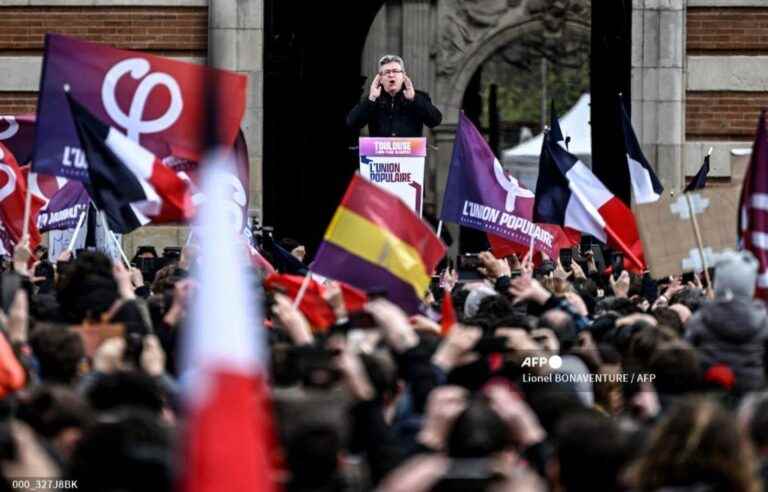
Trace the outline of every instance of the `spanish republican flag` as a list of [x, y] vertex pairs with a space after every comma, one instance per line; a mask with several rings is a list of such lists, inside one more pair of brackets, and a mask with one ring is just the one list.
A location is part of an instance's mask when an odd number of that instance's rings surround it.
[[446, 248], [428, 225], [416, 215], [397, 197], [355, 174], [326, 232], [311, 269], [315, 273], [342, 281], [367, 292], [383, 291], [387, 298], [409, 313], [415, 313], [429, 287], [431, 276], [440, 260], [445, 254]]

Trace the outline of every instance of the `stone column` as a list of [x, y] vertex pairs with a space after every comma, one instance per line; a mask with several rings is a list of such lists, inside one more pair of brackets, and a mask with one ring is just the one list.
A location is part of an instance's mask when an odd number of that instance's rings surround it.
[[683, 0], [633, 0], [632, 25], [632, 115], [633, 125], [646, 157], [655, 168], [660, 179], [668, 191], [679, 190], [683, 181], [684, 104], [683, 97], [685, 38], [685, 13]]
[[403, 31], [402, 35], [403, 57], [406, 63], [406, 70], [409, 76], [414, 82], [416, 88], [426, 91], [430, 91], [430, 67], [429, 58], [431, 34], [430, 29], [430, 0], [403, 0]]
[[[435, 199], [437, 214], [438, 218], [441, 211], [455, 139], [457, 127], [457, 124], [443, 124], [433, 130], [434, 140], [438, 150], [430, 149], [433, 157], [432, 161], [437, 164], [435, 171]], [[444, 224], [452, 234], [454, 241], [447, 254], [454, 257], [458, 252], [458, 239], [459, 229], [458, 225], [452, 224]]]
[[[433, 35], [431, 28], [431, 0], [402, 0], [402, 55], [405, 61], [407, 73], [417, 89], [428, 92], [433, 98], [434, 76], [430, 58], [431, 42]], [[434, 149], [430, 149], [425, 166], [425, 202], [435, 202], [435, 188], [433, 184], [436, 179]], [[434, 132], [424, 131], [431, 146], [435, 145]]]
[[263, 17], [264, 7], [263, 0], [209, 0], [209, 32], [208, 62], [215, 67], [235, 71], [248, 77], [246, 108], [242, 126], [248, 147], [250, 167], [249, 207], [261, 210], [262, 205], [263, 121], [263, 54], [264, 36]]
[[367, 90], [377, 69], [377, 63], [379, 58], [390, 51], [387, 45], [387, 8], [385, 4], [379, 11], [369, 29], [368, 36], [364, 47], [361, 68], [362, 74], [368, 77], [364, 89]]

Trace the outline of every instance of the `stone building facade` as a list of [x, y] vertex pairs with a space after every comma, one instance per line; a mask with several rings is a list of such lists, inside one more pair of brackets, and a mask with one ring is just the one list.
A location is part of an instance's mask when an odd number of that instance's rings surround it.
[[[245, 117], [242, 126], [247, 141], [251, 166], [250, 195], [252, 199], [251, 206], [258, 208], [261, 200], [262, 138], [263, 105], [262, 100], [263, 4], [260, 0], [0, 0], [0, 116], [35, 112], [45, 32], [57, 32], [97, 42], [108, 43], [118, 48], [138, 50], [198, 63], [208, 61], [214, 66], [247, 74], [249, 82]], [[124, 238], [124, 248], [130, 255], [137, 245], [152, 244], [160, 248], [184, 244], [187, 234], [185, 228], [174, 227], [143, 228]], [[0, 132], [6, 123], [0, 121]]]
[[[759, 109], [768, 104], [768, 2], [761, 0], [632, 0], [631, 95], [633, 125], [646, 155], [667, 188], [679, 189], [686, 178], [695, 174], [709, 148], [713, 148], [711, 176], [725, 181], [730, 175], [731, 150], [749, 145], [753, 138]], [[438, 149], [435, 161], [437, 197], [441, 196], [462, 96], [473, 73], [492, 53], [530, 30], [559, 30], [564, 22], [575, 28], [589, 28], [584, 19], [587, 1], [505, 0], [474, 1], [470, 0], [389, 0], [374, 22], [364, 51], [362, 67], [371, 70], [379, 53], [393, 51], [403, 53], [413, 79], [431, 93], [437, 105], [445, 111], [444, 124], [431, 135]]]

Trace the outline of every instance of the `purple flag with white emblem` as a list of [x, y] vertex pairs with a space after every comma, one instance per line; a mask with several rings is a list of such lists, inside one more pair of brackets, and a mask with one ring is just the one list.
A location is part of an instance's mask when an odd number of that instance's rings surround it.
[[41, 232], [46, 232], [52, 230], [64, 230], [76, 227], [78, 221], [82, 213], [87, 211], [90, 200], [89, 196], [82, 183], [77, 181], [69, 181], [64, 187], [60, 189], [40, 211], [37, 220], [38, 227]]
[[38, 104], [35, 153], [32, 164], [34, 172], [88, 182], [87, 162], [78, 137], [65, 95], [67, 91], [97, 118], [125, 135], [160, 158], [171, 155], [199, 161], [206, 138], [201, 133], [203, 115], [202, 97], [207, 82], [215, 83], [214, 97], [220, 114], [219, 131], [225, 144], [234, 143], [244, 113], [247, 78], [239, 74], [136, 51], [119, 50], [103, 44], [94, 43], [49, 32], [46, 36]]
[[13, 154], [20, 165], [24, 165], [28, 163], [32, 156], [32, 152], [34, 147], [35, 133], [35, 114], [10, 115], [0, 116], [0, 142], [8, 148]]
[[756, 139], [753, 146], [750, 163], [743, 184], [739, 208], [740, 212], [738, 217], [739, 225], [738, 231], [743, 248], [753, 253], [759, 262], [759, 272], [757, 283], [756, 296], [764, 300], [768, 300], [768, 131], [766, 127], [766, 110], [761, 113], [759, 120]]
[[468, 118], [461, 113], [443, 203], [441, 216], [442, 220], [494, 234], [528, 247], [534, 238], [534, 247], [552, 257], [557, 246], [557, 239], [553, 233], [532, 221], [534, 198], [534, 193], [521, 185], [516, 178], [506, 175], [499, 161], [494, 155], [483, 137]]

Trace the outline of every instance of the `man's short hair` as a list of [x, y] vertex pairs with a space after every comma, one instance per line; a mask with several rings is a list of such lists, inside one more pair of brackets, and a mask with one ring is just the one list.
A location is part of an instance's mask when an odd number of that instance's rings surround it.
[[41, 379], [46, 382], [68, 385], [74, 382], [78, 375], [80, 363], [85, 356], [85, 350], [81, 336], [76, 332], [63, 325], [44, 324], [37, 326], [30, 337], [29, 342], [33, 352], [38, 361]]
[[380, 58], [378, 64], [379, 70], [383, 66], [390, 63], [396, 63], [400, 64], [402, 70], [405, 70], [405, 65], [404, 61], [399, 55], [393, 55], [385, 55]]

